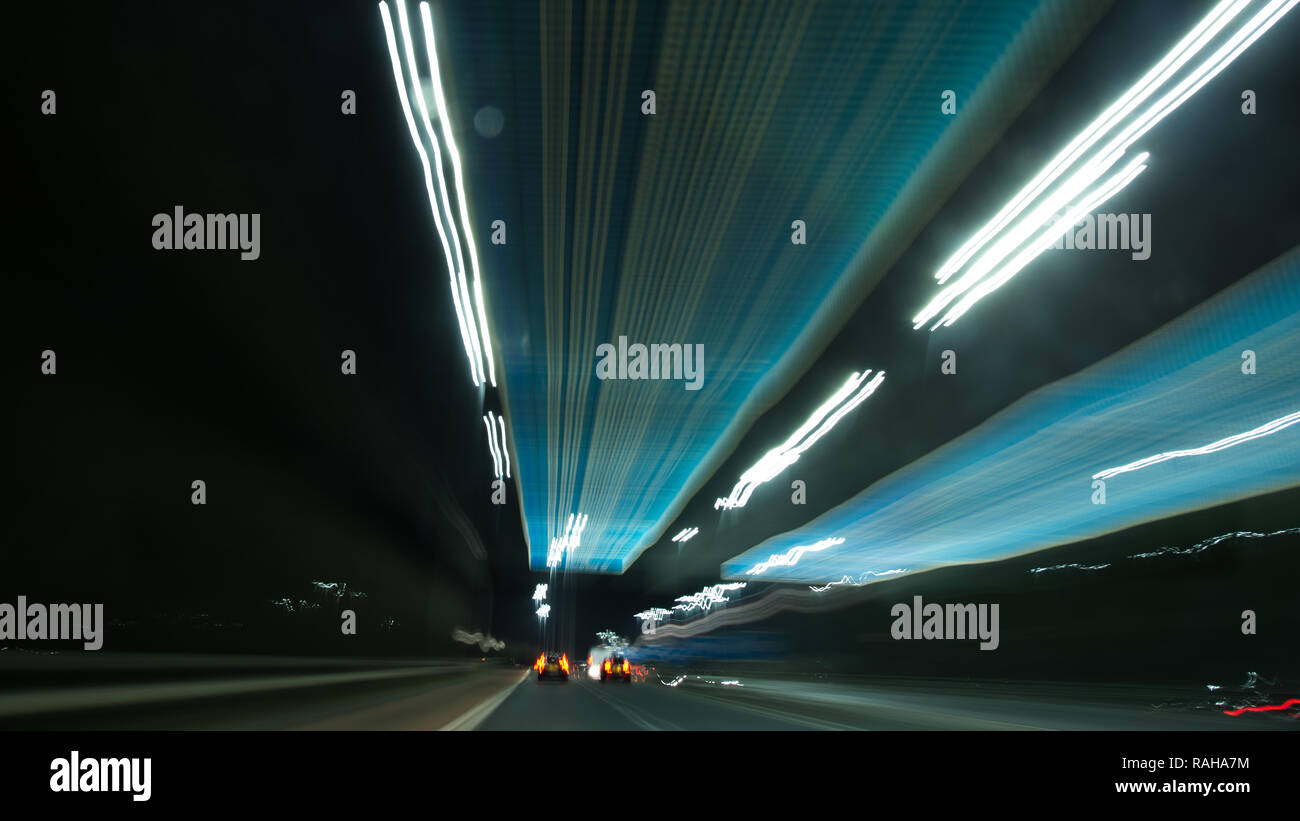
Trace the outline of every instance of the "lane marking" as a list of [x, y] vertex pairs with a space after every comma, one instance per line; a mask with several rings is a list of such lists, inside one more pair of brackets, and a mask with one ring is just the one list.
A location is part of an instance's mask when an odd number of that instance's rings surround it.
[[514, 691], [530, 674], [530, 670], [521, 673], [518, 679], [495, 694], [439, 729], [439, 731], [472, 731], [484, 722]]
[[702, 692], [688, 688], [682, 692], [699, 699], [710, 701], [738, 710], [789, 723], [822, 730], [843, 731], [862, 731], [862, 727], [814, 718], [765, 706], [744, 703], [739, 699], [725, 697], [720, 694]]
[[[684, 729], [673, 723], [657, 717], [642, 709], [619, 703], [613, 697], [600, 693], [598, 688], [594, 686], [591, 689], [592, 694], [617, 711], [630, 721], [645, 730], [654, 731], [673, 730], [680, 731]], [[664, 725], [659, 727], [655, 722]]]

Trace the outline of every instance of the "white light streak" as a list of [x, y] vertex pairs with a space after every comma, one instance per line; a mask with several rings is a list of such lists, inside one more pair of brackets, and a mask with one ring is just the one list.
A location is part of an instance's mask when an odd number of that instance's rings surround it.
[[588, 516], [581, 514], [571, 514], [568, 519], [564, 535], [552, 539], [548, 550], [547, 567], [552, 568], [558, 567], [566, 555], [581, 544], [581, 535], [587, 524]]
[[[442, 241], [455, 306], [470, 360], [471, 372], [476, 387], [484, 381], [482, 355], [479, 336], [464, 275], [464, 262], [459, 237], [447, 192], [447, 185], [443, 168], [440, 143], [431, 126], [428, 107], [415, 61], [405, 0], [400, 0], [398, 6], [400, 26], [403, 38], [403, 51], [421, 115], [421, 123], [433, 149], [434, 163], [438, 181], [436, 198], [427, 154], [415, 128], [406, 91], [406, 85], [397, 62], [395, 41], [390, 38], [390, 51], [398, 77], [399, 95], [402, 99], [410, 130], [425, 169], [426, 185], [438, 232]], [[380, 3], [381, 14], [385, 19], [386, 30], [392, 29], [386, 3]]]
[[497, 449], [495, 432], [496, 427], [490, 411], [488, 415], [483, 417], [483, 421], [488, 434], [488, 442], [494, 466], [494, 475], [499, 479], [502, 475], [501, 458]]
[[1168, 76], [1204, 46], [1204, 38], [1212, 37], [1238, 13], [1249, 0], [1223, 0], [1155, 66], [1078, 135], [978, 232], [967, 241], [935, 274], [936, 280], [941, 284], [963, 267], [978, 250], [999, 233], [1071, 165], [1098, 142], [1139, 104], [1150, 96]]
[[689, 540], [699, 533], [699, 529], [694, 527], [684, 529], [671, 539], [674, 542], [679, 542], [683, 543]]
[[773, 478], [799, 459], [801, 455], [837, 424], [839, 420], [868, 398], [884, 380], [885, 372], [880, 371], [870, 381], [866, 381], [872, 370], [867, 370], [861, 374], [855, 373], [824, 403], [780, 446], [768, 452], [759, 462], [743, 473], [729, 497], [716, 499], [714, 507], [729, 509], [744, 506], [757, 486]]
[[1038, 237], [993, 276], [986, 279], [962, 298], [935, 327], [950, 325], [966, 312], [980, 299], [1003, 285], [1068, 231], [1086, 214], [1098, 207], [1121, 190], [1148, 166], [1144, 164], [1149, 155], [1144, 152], [1134, 159], [1131, 163], [1068, 210], [1063, 218], [1047, 226]]
[[[390, 11], [386, 2], [379, 4], [396, 84], [410, 133], [423, 167], [427, 192], [446, 262], [457, 317], [475, 385], [486, 382], [496, 388], [495, 363], [486, 312], [484, 290], [470, 218], [459, 149], [456, 143], [438, 61], [431, 13], [427, 2], [420, 5], [425, 49], [431, 75], [431, 83], [442, 141], [437, 135], [416, 63], [410, 24], [405, 0], [398, 0], [398, 20], [402, 38], [400, 53]], [[454, 210], [442, 158], [444, 141], [450, 162], [457, 204]], [[432, 149], [433, 163], [417, 130], [410, 96], [415, 98], [423, 131]], [[414, 94], [408, 95], [406, 80], [402, 70], [402, 55]], [[467, 259], [473, 285], [467, 279]], [[505, 474], [509, 478], [508, 461]]]
[[652, 608], [633, 615], [635, 619], [645, 621], [653, 620], [657, 622], [672, 615], [672, 611], [661, 608]]
[[861, 574], [855, 579], [845, 574], [839, 582], [830, 582], [823, 586], [810, 586], [810, 590], [818, 593], [827, 591], [836, 586], [861, 586], [869, 582], [869, 577], [877, 578], [901, 574], [908, 572], [907, 568], [898, 568], [885, 571], [868, 571]]
[[497, 417], [500, 430], [500, 445], [505, 474], [505, 478], [511, 478], [510, 460], [506, 442], [506, 429], [504, 421], [504, 415]]
[[727, 602], [729, 598], [725, 594], [745, 587], [747, 583], [741, 582], [712, 585], [697, 593], [679, 597], [675, 601], [680, 602], [671, 610], [689, 612], [695, 609], [702, 609], [706, 614], [713, 605]]
[[806, 553], [817, 552], [844, 543], [845, 539], [840, 537], [831, 537], [819, 541], [811, 545], [793, 547], [784, 553], [771, 555], [769, 559], [756, 565], [750, 569], [749, 573], [753, 575], [761, 574], [774, 567], [795, 565]]
[[548, 584], [537, 584], [532, 599], [534, 601], [544, 601], [547, 595], [548, 588]]
[[496, 388], [495, 368], [484, 302], [483, 290], [473, 232], [470, 225], [459, 150], [456, 144], [440, 75], [430, 9], [427, 2], [422, 2], [420, 6], [427, 55], [431, 70], [436, 104], [443, 132], [452, 164], [462, 229], [468, 249], [474, 280], [474, 293], [483, 350], [488, 365], [488, 381]]
[[1300, 422], [1300, 412], [1295, 412], [1271, 421], [1246, 432], [1233, 435], [1201, 447], [1165, 452], [1124, 465], [1103, 470], [1093, 475], [1094, 479], [1107, 479], [1120, 474], [1142, 469], [1162, 462], [1184, 457], [1206, 455], [1232, 447], [1256, 439], [1273, 434], [1290, 426]]
[[542, 604], [535, 613], [539, 616], [544, 619], [548, 618], [552, 607], [548, 604]]
[[[1123, 155], [1125, 150], [1205, 85], [1270, 28], [1300, 0], [1272, 0], [1231, 35], [1222, 45], [1146, 108], [1141, 106], [1160, 91], [1250, 4], [1250, 0], [1223, 0], [1143, 77], [1079, 134], [987, 223], [954, 253], [934, 275], [940, 285], [964, 268], [966, 273], [943, 289], [913, 320], [916, 329], [930, 322], [960, 297], [961, 301], [930, 328], [950, 325], [978, 300], [995, 290], [1041, 253], [1042, 228], [1049, 224], [1063, 204], [1091, 185]], [[1123, 189], [1143, 168], [1144, 155], [1085, 200], [1099, 203]], [[1066, 226], [1052, 237], [1063, 235], [1078, 219], [1073, 208], [1062, 221]], [[968, 269], [966, 264], [987, 248]], [[1109, 141], [1088, 156], [1107, 137]], [[1032, 203], [1040, 204], [1022, 216]]]

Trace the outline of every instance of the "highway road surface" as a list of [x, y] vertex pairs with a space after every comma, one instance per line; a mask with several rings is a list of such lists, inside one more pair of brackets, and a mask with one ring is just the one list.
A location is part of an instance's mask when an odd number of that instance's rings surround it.
[[538, 681], [529, 669], [479, 659], [407, 662], [195, 656], [4, 656], [0, 661], [0, 729], [107, 730], [202, 729], [581, 731], [741, 730], [1185, 730], [1298, 729], [1297, 710], [1224, 715], [1220, 699], [1262, 698], [1260, 694], [1214, 695], [1201, 686], [1105, 685], [1074, 683], [828, 678], [777, 674], [719, 676], [652, 672], [645, 681], [604, 683], [577, 675], [568, 681]]

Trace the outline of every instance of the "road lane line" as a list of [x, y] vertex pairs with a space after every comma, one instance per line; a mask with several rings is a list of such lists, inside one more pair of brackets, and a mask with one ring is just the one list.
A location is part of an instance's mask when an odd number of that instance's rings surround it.
[[695, 698], [713, 702], [730, 708], [773, 719], [814, 729], [834, 731], [858, 731], [865, 729], [857, 726], [810, 717], [767, 706], [743, 703], [743, 697], [728, 698], [718, 694], [701, 692], [696, 690], [688, 689], [680, 691]]
[[440, 731], [472, 731], [484, 722], [514, 691], [529, 675], [529, 671], [524, 671], [514, 683], [503, 688], [498, 692], [475, 707], [467, 711], [459, 717], [440, 728]]
[[[645, 730], [653, 731], [674, 730], [681, 730], [682, 728], [670, 722], [652, 715], [642, 709], [633, 708], [629, 705], [621, 704], [611, 697], [601, 693], [594, 685], [591, 689], [592, 694], [617, 711], [630, 721]], [[656, 721], [664, 725], [659, 727]]]

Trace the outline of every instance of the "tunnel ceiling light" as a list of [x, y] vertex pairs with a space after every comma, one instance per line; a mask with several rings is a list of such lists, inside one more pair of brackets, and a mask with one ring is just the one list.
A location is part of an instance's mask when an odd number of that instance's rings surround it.
[[[1269, 29], [1300, 0], [1271, 0], [1226, 38], [1212, 54], [1181, 75], [1182, 70], [1211, 45], [1250, 4], [1252, 0], [1222, 0], [1178, 44], [1059, 153], [986, 224], [959, 248], [934, 274], [939, 285], [946, 285], [913, 319], [915, 329], [932, 322], [931, 330], [952, 324], [976, 302], [1000, 286], [1041, 253], [1082, 216], [1117, 193], [1144, 168], [1145, 154], [1083, 199], [1081, 208], [1069, 205], [1111, 168], [1131, 145], [1193, 95]], [[1064, 228], [1045, 242], [1059, 216]], [[961, 276], [948, 283], [961, 270]]]
[[[1146, 523], [1300, 486], [1300, 362], [1293, 353], [1300, 348], [1300, 251], [1298, 247], [1141, 339], [1084, 370], [1037, 389], [968, 432], [904, 466], [797, 529], [766, 540], [723, 563], [723, 577], [745, 579], [766, 559], [769, 568], [757, 578], [821, 585], [846, 576], [865, 583], [892, 569], [905, 568], [910, 574], [939, 567], [994, 561], [1102, 536]], [[803, 553], [796, 564], [770, 563], [770, 558], [830, 536], [848, 540], [836, 549]], [[1233, 365], [1247, 349], [1271, 366], [1246, 377]]]
[[543, 619], [548, 618], [551, 610], [551, 605], [547, 604], [543, 604], [537, 609], [536, 614]]
[[683, 543], [689, 540], [699, 533], [699, 529], [695, 527], [685, 528], [672, 538], [673, 542]]
[[548, 584], [537, 584], [532, 599], [534, 601], [543, 601], [546, 599], [548, 588]]
[[856, 578], [846, 575], [836, 582], [830, 582], [822, 586], [813, 585], [809, 587], [811, 591], [821, 593], [838, 586], [861, 586], [872, 580], [882, 577], [907, 573], [907, 568], [897, 568], [878, 572], [869, 571], [861, 574]]
[[664, 608], [651, 608], [644, 611], [634, 614], [634, 618], [643, 621], [652, 620], [659, 621], [672, 615], [672, 611]]
[[[706, 3], [665, 3], [663, 19], [616, 11], [624, 4], [587, 4], [595, 26], [565, 25], [563, 4], [543, 4], [542, 31], [512, 56], [478, 50], [476, 71], [461, 70], [460, 39], [491, 20], [434, 18], [443, 90], [452, 109], [491, 88], [481, 78], [512, 61], [538, 67], [536, 115], [516, 121], [516, 146], [534, 158], [501, 176], [499, 143], [469, 142], [470, 129], [454, 131], [474, 219], [489, 212], [515, 222], [526, 216], [531, 263], [526, 269], [494, 267], [495, 246], [484, 245], [482, 274], [502, 387], [509, 383], [510, 453], [529, 568], [544, 571], [559, 517], [582, 508], [597, 525], [563, 567], [593, 573], [623, 573], [663, 538], [704, 487], [710, 497], [727, 496], [740, 474], [803, 420], [805, 412], [720, 477], [716, 473], [741, 448], [773, 396], [787, 391], [821, 349], [821, 338], [849, 304], [840, 295], [869, 291], [877, 277], [858, 262], [901, 253], [898, 232], [927, 210], [933, 192], [966, 173], [968, 138], [1002, 130], [1016, 115], [1004, 91], [1008, 82], [1047, 80], [1047, 68], [1031, 55], [1072, 48], [1097, 11], [1029, 0], [1025, 2], [953, 4], [940, 28], [908, 4], [839, 3], [798, 4], [798, 14], [758, 15], [744, 32]], [[681, 350], [681, 380], [601, 379], [611, 360], [599, 351], [609, 343], [636, 377], [640, 346], [665, 346], [670, 361]], [[894, 104], [919, 88], [951, 88], [974, 105], [960, 118], [887, 117]], [[718, 46], [712, 79], [695, 92], [680, 94], [694, 45], [668, 37], [658, 52], [637, 47], [665, 26]], [[626, 118], [628, 94], [640, 94], [647, 70], [675, 101], [672, 116], [657, 118], [652, 138]], [[754, 209], [751, 194], [775, 176], [785, 180], [783, 216]], [[697, 140], [725, 105], [731, 113], [714, 140]], [[881, 30], [911, 32], [892, 49], [875, 48]], [[815, 233], [816, 254], [786, 239]], [[495, 175], [511, 185], [480, 185]], [[809, 396], [808, 413], [826, 396]], [[848, 374], [832, 376], [834, 391]], [[826, 150], [791, 151], [811, 144]]]
[[497, 479], [501, 478], [502, 474], [501, 458], [497, 448], [496, 437], [496, 427], [490, 413], [482, 418], [487, 432], [488, 443], [493, 463], [494, 474]]
[[[439, 121], [447, 146], [452, 165], [462, 230], [468, 250], [474, 281], [474, 303], [477, 307], [477, 325], [480, 331], [484, 356], [487, 362], [489, 383], [496, 388], [494, 360], [484, 301], [484, 296], [475, 241], [469, 217], [459, 150], [456, 143], [450, 115], [446, 102], [438, 61], [430, 8], [428, 2], [421, 2], [420, 7], [425, 40], [426, 52], [431, 71]], [[464, 272], [463, 267], [460, 273], [463, 282]]]
[[[426, 3], [421, 4], [426, 52], [430, 67], [442, 141], [435, 132], [422, 81], [417, 66], [405, 0], [398, 0], [398, 18], [402, 41], [400, 48], [387, 2], [378, 3], [398, 95], [411, 138], [421, 161], [427, 194], [446, 262], [455, 310], [475, 387], [486, 382], [496, 387], [495, 368], [476, 249], [470, 224], [460, 159], [444, 94], [434, 42], [431, 17]], [[453, 209], [443, 164], [443, 140], [450, 156], [457, 197], [457, 208]], [[421, 128], [417, 127], [408, 87], [412, 90], [419, 111]], [[474, 277], [472, 293], [466, 276], [466, 255]], [[428, 150], [420, 134], [422, 129], [428, 141]], [[403, 74], [403, 55], [406, 69]]]
[[505, 474], [505, 478], [511, 478], [511, 472], [509, 452], [506, 443], [507, 437], [504, 419], [504, 415], [497, 417], [500, 436], [499, 444], [501, 452], [501, 456]]
[[1300, 412], [1295, 412], [1270, 421], [1251, 430], [1224, 438], [1202, 447], [1164, 452], [1120, 466], [1106, 469], [1094, 474], [1093, 479], [1107, 479], [1120, 474], [1137, 470], [1174, 459], [1211, 454], [1255, 439], [1274, 434], [1300, 421]]
[[726, 594], [744, 588], [747, 584], [743, 582], [734, 582], [730, 583], [722, 583], [710, 586], [697, 593], [679, 597], [675, 601], [679, 602], [671, 610], [689, 612], [696, 609], [702, 610], [706, 613], [715, 605], [727, 602], [729, 598]]
[[782, 553], [773, 555], [763, 562], [757, 564], [749, 570], [749, 575], [759, 575], [774, 567], [787, 567], [795, 565], [807, 553], [818, 552], [843, 543], [846, 539], [838, 537], [830, 537], [818, 541], [811, 545], [793, 547]]
[[714, 507], [728, 509], [744, 506], [757, 486], [772, 479], [798, 460], [800, 456], [836, 425], [841, 419], [869, 397], [884, 380], [886, 372], [880, 371], [870, 381], [866, 381], [872, 370], [867, 370], [861, 374], [855, 373], [824, 403], [780, 446], [770, 451], [756, 464], [744, 472], [728, 497], [716, 499]]
[[574, 549], [581, 546], [581, 535], [587, 524], [588, 516], [584, 514], [570, 514], [567, 522], [564, 534], [553, 538], [548, 551], [547, 566], [553, 569], [558, 567]]

